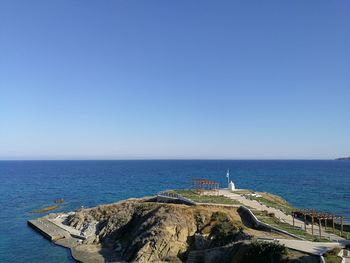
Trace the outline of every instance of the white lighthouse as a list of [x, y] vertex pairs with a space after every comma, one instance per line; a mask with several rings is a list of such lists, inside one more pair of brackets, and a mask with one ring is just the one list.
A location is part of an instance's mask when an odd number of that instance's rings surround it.
[[227, 171], [226, 178], [227, 176], [228, 188], [230, 191], [234, 191], [235, 189], [235, 183], [234, 185], [233, 181], [230, 181], [230, 177], [229, 168]]

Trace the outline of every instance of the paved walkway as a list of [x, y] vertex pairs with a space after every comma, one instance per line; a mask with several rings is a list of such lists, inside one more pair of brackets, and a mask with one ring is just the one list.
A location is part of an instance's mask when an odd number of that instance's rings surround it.
[[[245, 206], [261, 211], [267, 210], [270, 213], [274, 213], [276, 218], [283, 222], [293, 225], [293, 219], [291, 215], [284, 214], [281, 210], [264, 205], [255, 200], [251, 200], [244, 197], [239, 194], [235, 194], [235, 193], [226, 189], [220, 189], [219, 194], [238, 201]], [[324, 227], [321, 227], [321, 233], [322, 237], [326, 238], [333, 242], [344, 241], [345, 239], [331, 233], [326, 233]], [[299, 227], [304, 230], [304, 222], [298, 219], [295, 219], [295, 226]], [[319, 237], [319, 226], [314, 224], [314, 235]], [[310, 235], [312, 232], [311, 225], [306, 225], [306, 230]]]
[[276, 239], [279, 243], [284, 245], [289, 248], [308, 253], [315, 255], [323, 255], [326, 251], [336, 247], [342, 247], [342, 243], [332, 242], [315, 242], [299, 240], [283, 239]]
[[[282, 244], [291, 249], [297, 250], [303, 252], [311, 254], [316, 255], [322, 256], [325, 252], [332, 249], [336, 247], [344, 247], [344, 242], [315, 242], [299, 240], [281, 239], [276, 239], [272, 240], [270, 239], [266, 240], [266, 238], [265, 241], [271, 242], [273, 241], [277, 241], [281, 244]], [[350, 257], [342, 257], [342, 263], [350, 263]], [[264, 240], [265, 239], [264, 238], [260, 238], [260, 240]]]

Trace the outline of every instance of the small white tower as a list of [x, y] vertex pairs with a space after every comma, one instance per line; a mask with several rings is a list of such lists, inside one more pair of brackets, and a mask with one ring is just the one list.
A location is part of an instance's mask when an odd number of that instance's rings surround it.
[[235, 189], [235, 185], [231, 180], [229, 184], [228, 183], [228, 188], [229, 190], [234, 191]]
[[227, 174], [226, 174], [228, 185], [230, 181], [229, 179], [230, 175], [229, 173], [229, 169], [227, 169]]
[[227, 175], [226, 175], [228, 183], [228, 189], [232, 191], [236, 190], [235, 189], [235, 185], [231, 180], [230, 182], [230, 178], [229, 169], [227, 171]]

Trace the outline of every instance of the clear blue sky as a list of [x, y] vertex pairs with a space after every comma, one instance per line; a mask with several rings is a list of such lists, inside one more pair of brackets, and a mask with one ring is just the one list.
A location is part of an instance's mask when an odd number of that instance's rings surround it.
[[0, 1], [0, 159], [92, 159], [175, 158], [277, 159], [319, 159], [350, 155], [350, 1], [278, 1], [200, 1], [184, 0], [132, 1], [42, 0]]

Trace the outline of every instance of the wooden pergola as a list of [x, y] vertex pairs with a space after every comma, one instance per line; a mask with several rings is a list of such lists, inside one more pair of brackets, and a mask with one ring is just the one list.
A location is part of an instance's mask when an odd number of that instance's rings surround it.
[[328, 222], [332, 228], [333, 233], [335, 233], [335, 226], [336, 225], [338, 220], [340, 227], [340, 234], [342, 237], [343, 233], [344, 221], [344, 217], [328, 213], [315, 211], [314, 209], [299, 209], [301, 210], [296, 210], [292, 211], [293, 223], [293, 227], [294, 225], [294, 219], [299, 216], [303, 218], [304, 224], [304, 229], [306, 232], [306, 228], [307, 220], [311, 221], [311, 231], [313, 235], [314, 233], [314, 228], [315, 220], [318, 224], [319, 230], [319, 235], [321, 239], [321, 226], [324, 225], [326, 231], [328, 226]]
[[218, 192], [219, 190], [220, 184], [217, 182], [212, 180], [202, 179], [195, 179], [191, 182], [193, 182], [194, 190], [198, 192], [209, 191], [214, 191]]

